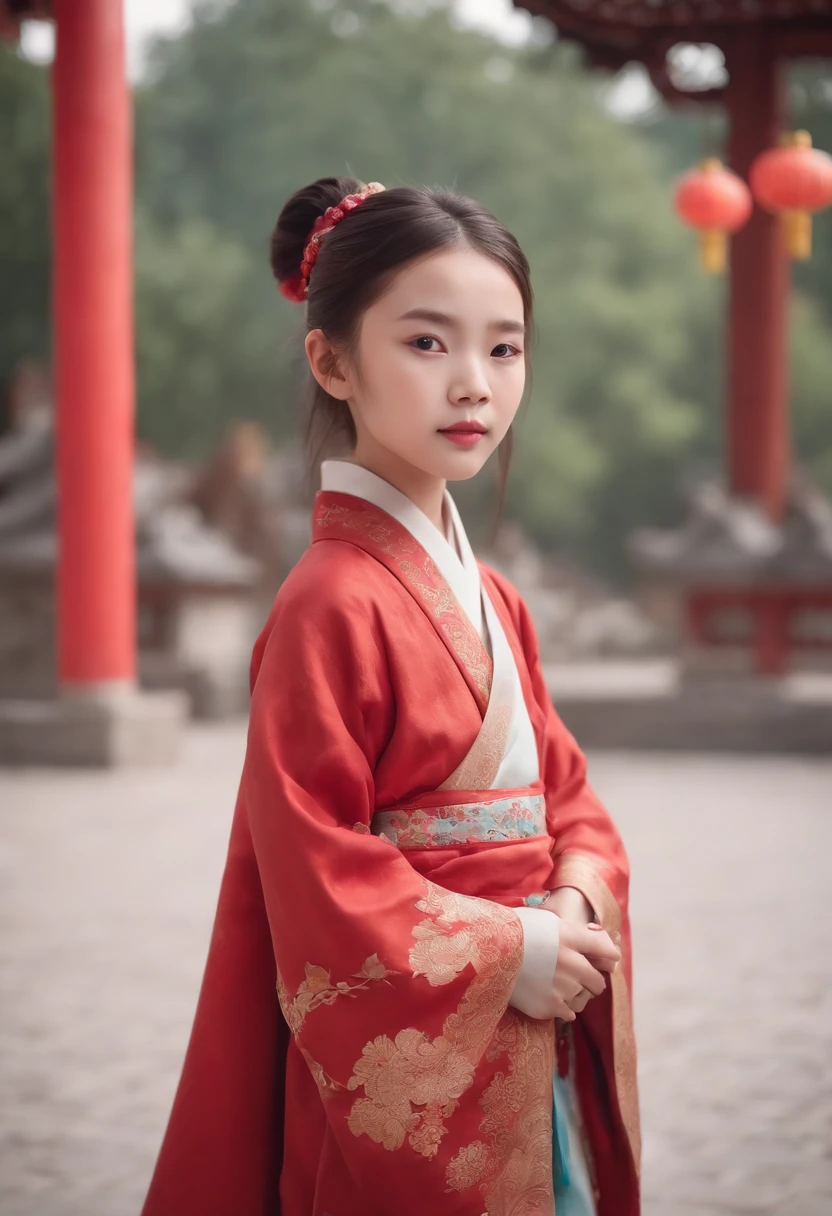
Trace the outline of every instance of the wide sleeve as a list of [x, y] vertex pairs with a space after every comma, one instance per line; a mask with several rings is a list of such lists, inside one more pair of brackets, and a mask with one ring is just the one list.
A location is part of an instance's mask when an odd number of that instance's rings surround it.
[[509, 998], [523, 958], [521, 923], [513, 910], [442, 889], [419, 875], [392, 844], [370, 833], [374, 804], [373, 771], [393, 730], [408, 728], [391, 700], [385, 650], [372, 601], [358, 589], [329, 593], [323, 603], [290, 599], [276, 610], [253, 693], [243, 788], [276, 960], [280, 1004], [288, 1026], [318, 1086], [332, 1133], [353, 1178], [369, 1197], [395, 1193], [399, 1216], [434, 1211], [482, 1216], [483, 1204], [470, 1158], [471, 1142], [480, 1139], [482, 1089], [506, 1064], [501, 1056]]
[[[552, 889], [563, 886], [572, 886], [582, 891], [601, 922], [620, 946], [621, 930], [627, 918], [630, 868], [622, 838], [610, 814], [588, 781], [586, 757], [556, 711], [544, 677], [535, 627], [526, 605], [518, 597], [516, 619], [536, 701], [545, 721], [541, 751], [541, 775], [544, 780], [548, 830], [552, 838], [552, 874], [547, 886]], [[631, 977], [628, 951], [622, 962], [629, 982]]]
[[[624, 843], [610, 815], [588, 782], [585, 756], [555, 710], [543, 673], [535, 629], [526, 605], [517, 597], [516, 620], [536, 700], [544, 722], [541, 752], [541, 774], [545, 784], [548, 829], [552, 839], [552, 870], [548, 888], [571, 886], [580, 890], [595, 910], [596, 916], [621, 950], [622, 957], [602, 997], [592, 1001], [576, 1023], [574, 1040], [583, 1116], [592, 1142], [596, 1171], [607, 1210], [626, 1216], [636, 1216], [639, 1206], [637, 1181], [640, 1161], [640, 1133], [636, 1049], [632, 1018], [632, 950], [628, 909], [630, 869]], [[610, 1106], [618, 1113], [613, 1136], [609, 1132]], [[599, 1092], [597, 1078], [603, 1072], [606, 1077], [606, 1092]], [[612, 1207], [607, 1207], [610, 1195], [618, 1196]]]

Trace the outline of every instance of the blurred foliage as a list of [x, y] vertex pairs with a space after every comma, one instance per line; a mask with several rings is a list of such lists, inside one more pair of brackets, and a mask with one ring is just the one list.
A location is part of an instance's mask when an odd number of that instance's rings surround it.
[[[790, 122], [793, 127], [809, 129], [816, 146], [832, 154], [832, 64], [811, 62], [792, 66], [789, 75]], [[795, 282], [798, 288], [808, 294], [819, 304], [827, 324], [827, 342], [832, 318], [832, 218], [828, 213], [814, 225], [813, 254], [811, 261], [796, 265]], [[832, 405], [832, 388], [827, 401]], [[832, 379], [826, 382], [832, 386]]]
[[208, 456], [224, 433], [232, 416], [257, 417], [274, 432], [275, 414], [274, 356], [276, 325], [270, 311], [252, 314], [251, 285], [257, 274], [252, 256], [242, 244], [203, 218], [190, 218], [172, 227], [153, 224], [141, 206], [136, 215], [136, 328], [140, 434], [168, 454], [196, 458]]
[[[712, 286], [701, 281], [667, 203], [655, 152], [640, 135], [614, 122], [599, 104], [596, 81], [582, 71], [573, 52], [545, 43], [518, 51], [502, 48], [478, 34], [453, 29], [443, 8], [404, 16], [370, 0], [296, 6], [265, 0], [244, 0], [228, 11], [203, 5], [188, 36], [158, 45], [137, 108], [139, 194], [157, 232], [184, 233], [194, 221], [208, 221], [252, 259], [233, 340], [244, 336], [260, 371], [259, 387], [248, 372], [229, 408], [269, 420], [277, 434], [294, 428], [297, 387], [292, 349], [276, 338], [298, 324], [291, 308], [278, 299], [268, 276], [267, 237], [282, 202], [293, 189], [317, 176], [349, 170], [366, 179], [451, 184], [489, 205], [515, 231], [532, 259], [540, 340], [534, 353], [534, 394], [521, 422], [508, 508], [544, 545], [571, 549], [609, 568], [616, 564], [624, 532], [644, 518], [668, 518], [677, 506], [676, 484], [690, 449], [702, 429], [702, 405], [686, 391], [684, 369], [691, 359], [691, 314], [708, 317]], [[142, 429], [154, 439], [172, 426], [170, 411], [188, 409], [174, 385], [160, 397], [150, 387], [148, 370], [141, 378]], [[460, 494], [471, 519], [490, 522], [491, 487], [477, 482]], [[214, 442], [221, 413], [210, 409], [190, 443]], [[229, 336], [221, 330], [205, 349], [225, 361]]]
[[[48, 361], [50, 346], [50, 283], [49, 154], [50, 98], [47, 74], [21, 60], [0, 42], [0, 390], [20, 362], [30, 359], [43, 363]], [[4, 394], [0, 391], [0, 428], [3, 424]]]
[[[665, 114], [649, 127], [617, 122], [602, 105], [602, 77], [584, 70], [574, 49], [545, 39], [515, 50], [454, 26], [442, 1], [388, 5], [375, 0], [203, 0], [186, 35], [156, 43], [136, 98], [137, 322], [140, 432], [170, 454], [197, 459], [215, 446], [232, 417], [256, 417], [278, 440], [299, 431], [302, 316], [278, 296], [267, 265], [269, 231], [286, 196], [315, 177], [343, 172], [386, 183], [449, 184], [480, 199], [515, 231], [533, 263], [538, 329], [531, 400], [520, 417], [508, 510], [545, 548], [558, 548], [614, 577], [624, 573], [623, 538], [634, 525], [678, 519], [685, 480], [721, 462], [722, 283], [704, 280], [697, 271], [694, 240], [671, 213], [672, 175], [696, 157], [702, 117]], [[10, 176], [0, 184], [0, 217], [9, 216], [0, 244], [0, 274], [30, 281], [24, 308], [4, 302], [0, 322], [0, 377], [23, 352], [45, 350], [46, 107], [43, 74], [6, 52], [0, 53], [0, 114], [10, 99], [20, 133]], [[818, 259], [799, 273], [804, 297], [794, 307], [794, 391], [798, 450], [832, 491], [832, 348], [822, 315], [832, 281], [828, 220], [818, 223]], [[491, 485], [479, 478], [458, 493], [474, 529], [488, 530], [494, 508]], [[819, 107], [829, 76], [814, 68], [804, 103]], [[832, 148], [828, 104], [815, 139]]]

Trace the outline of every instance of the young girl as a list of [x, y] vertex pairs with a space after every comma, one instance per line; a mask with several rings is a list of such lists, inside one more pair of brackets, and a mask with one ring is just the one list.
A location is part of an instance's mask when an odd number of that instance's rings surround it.
[[513, 236], [484, 208], [456, 194], [328, 178], [299, 191], [284, 206], [273, 237], [272, 266], [286, 296], [306, 303], [306, 352], [314, 381], [313, 424], [342, 441], [343, 459], [326, 461], [313, 513], [311, 546], [282, 587], [254, 653], [248, 746], [208, 964], [180, 1086], [146, 1205], [147, 1216], [624, 1216], [638, 1214], [638, 1114], [631, 1012], [627, 858], [613, 823], [587, 784], [584, 757], [552, 708], [528, 611], [512, 585], [475, 559], [446, 482], [472, 478], [496, 450], [504, 457], [524, 389], [532, 297], [527, 261]]

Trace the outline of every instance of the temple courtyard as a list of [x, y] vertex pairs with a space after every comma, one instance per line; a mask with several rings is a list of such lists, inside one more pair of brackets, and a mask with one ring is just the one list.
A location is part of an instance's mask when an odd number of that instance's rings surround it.
[[[832, 876], [832, 759], [609, 753], [591, 756], [591, 773], [624, 833], [632, 862], [636, 968], [636, 1010], [643, 1112], [645, 1216], [827, 1216], [832, 1209], [832, 918], [828, 893]], [[245, 739], [244, 724], [192, 728], [181, 763], [174, 769], [132, 772], [1, 771], [0, 787], [0, 1210], [4, 1216], [137, 1216], [173, 1093], [194, 1006], [212, 918]]]

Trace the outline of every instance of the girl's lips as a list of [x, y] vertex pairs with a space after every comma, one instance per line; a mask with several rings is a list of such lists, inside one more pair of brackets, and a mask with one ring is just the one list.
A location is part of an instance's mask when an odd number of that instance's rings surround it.
[[445, 430], [438, 432], [458, 446], [469, 448], [475, 446], [479, 441], [483, 439], [485, 432], [474, 430]]

